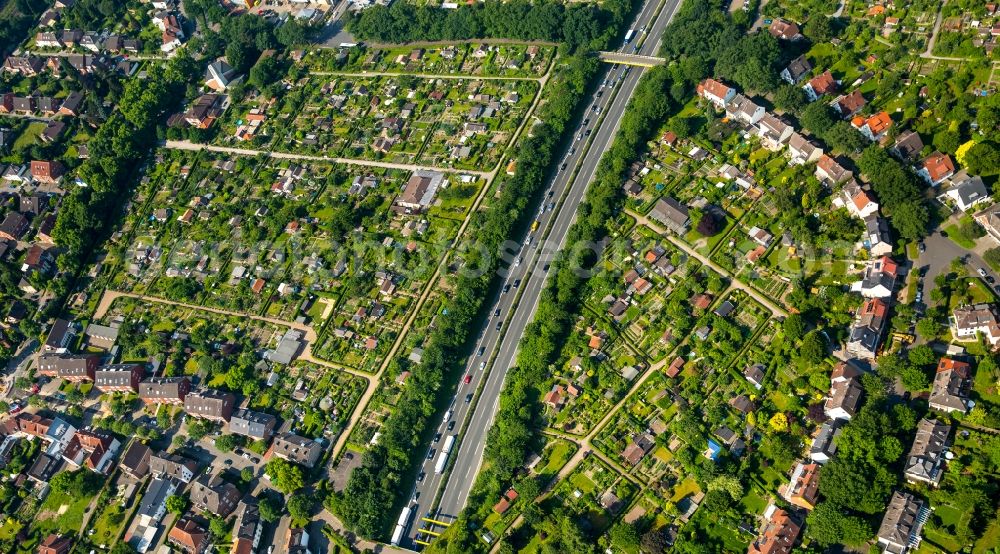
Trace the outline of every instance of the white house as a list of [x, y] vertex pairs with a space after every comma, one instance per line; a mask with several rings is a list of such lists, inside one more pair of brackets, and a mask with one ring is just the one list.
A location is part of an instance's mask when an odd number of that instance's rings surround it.
[[794, 129], [777, 117], [771, 114], [766, 114], [759, 120], [758, 127], [758, 135], [761, 141], [762, 146], [771, 151], [780, 151], [788, 141], [794, 131]]
[[788, 143], [788, 149], [790, 157], [790, 162], [794, 165], [803, 165], [811, 162], [818, 161], [823, 154], [823, 150], [808, 140], [797, 132], [793, 132], [789, 138]]
[[736, 90], [723, 84], [715, 79], [707, 78], [698, 85], [697, 90], [698, 94], [709, 101], [719, 109], [723, 109], [727, 103], [733, 99], [736, 94]]
[[866, 298], [888, 298], [893, 294], [898, 273], [898, 264], [886, 255], [868, 263], [861, 280], [852, 284], [852, 291], [858, 292]]
[[974, 176], [964, 180], [957, 185], [948, 190], [945, 194], [954, 201], [958, 208], [964, 212], [980, 204], [989, 202], [991, 199], [987, 190], [982, 180], [979, 176]]

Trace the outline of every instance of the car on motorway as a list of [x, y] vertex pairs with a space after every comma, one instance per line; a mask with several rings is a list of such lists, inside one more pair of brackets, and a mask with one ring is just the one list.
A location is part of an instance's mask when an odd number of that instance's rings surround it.
[[583, 126], [585, 126], [589, 125], [590, 121], [590, 119], [589, 118], [585, 118], [583, 122]]
[[480, 363], [479, 369], [481, 370], [485, 369], [486, 365], [486, 362], [484, 361]]
[[451, 418], [453, 414], [453, 410], [450, 410], [450, 409], [446, 412], [445, 416], [445, 420], [451, 420]]
[[570, 157], [571, 156], [575, 154], [575, 147], [572, 147], [569, 152]]
[[428, 451], [427, 458], [428, 460], [433, 459], [434, 456], [436, 452], [436, 449], [431, 449]]
[[563, 171], [566, 169], [567, 165], [565, 162], [561, 164], [559, 171]]
[[552, 211], [550, 210], [554, 210], [555, 204], [554, 202], [550, 202], [547, 207], [547, 210]]
[[591, 129], [587, 129], [585, 132], [585, 136], [589, 137], [590, 136], [592, 131]]
[[603, 90], [598, 90], [596, 96], [598, 98], [600, 98], [603, 94]]
[[477, 352], [477, 356], [482, 356], [485, 352], [485, 348], [484, 346], [480, 346]]
[[550, 188], [547, 194], [547, 197], [551, 199], [554, 195], [554, 191], [551, 189]]
[[501, 315], [501, 311], [500, 308], [497, 308], [494, 312], [493, 316], [495, 317], [499, 317]]
[[417, 481], [418, 483], [422, 483], [424, 480], [426, 476], [426, 473], [422, 471], [422, 472], [419, 473], [417, 477]]
[[518, 267], [523, 261], [523, 257], [519, 257], [515, 260], [514, 267]]
[[583, 134], [581, 131], [576, 138], [577, 141], [579, 141], [583, 138]]
[[985, 269], [981, 267], [979, 269], [978, 267], [978, 272], [981, 277], [987, 277], [987, 273]]
[[415, 491], [412, 498], [412, 501], [415, 502], [419, 499], [421, 493], [419, 492], [421, 491]]
[[451, 431], [454, 429], [455, 425], [455, 421], [450, 421], [447, 427], [448, 432], [449, 431]]
[[498, 321], [495, 328], [496, 328], [496, 331], [500, 331], [502, 327], [502, 321]]
[[513, 286], [514, 288], [518, 288], [521, 283], [521, 279], [518, 279], [514, 281]]
[[472, 380], [472, 376], [471, 374], [467, 374], [464, 378], [463, 380], [464, 384], [470, 384]]
[[465, 399], [465, 403], [471, 403], [473, 396], [473, 395], [474, 394], [470, 393], [466, 395]]
[[510, 288], [510, 284], [505, 284], [503, 288], [503, 293], [505, 293], [509, 292]]
[[550, 267], [550, 264], [546, 263], [543, 267], [543, 271], [548, 271]]
[[434, 443], [438, 443], [440, 440], [442, 436], [442, 434], [440, 433], [436, 433], [433, 440]]

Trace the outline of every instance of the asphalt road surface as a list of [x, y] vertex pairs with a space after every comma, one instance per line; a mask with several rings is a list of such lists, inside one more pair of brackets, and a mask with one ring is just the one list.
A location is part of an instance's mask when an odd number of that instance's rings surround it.
[[[607, 73], [606, 85], [595, 92], [565, 157], [565, 169], [560, 170], [542, 201], [538, 215], [539, 229], [528, 234], [519, 251], [511, 253], [508, 275], [467, 365], [467, 377], [460, 381], [448, 413], [437, 429], [440, 436], [429, 446], [409, 505], [413, 512], [402, 547], [419, 547], [412, 540], [420, 535], [420, 528], [432, 528], [419, 519], [425, 516], [448, 522], [452, 521], [464, 507], [482, 461], [487, 433], [493, 422], [507, 369], [514, 364], [518, 345], [525, 328], [532, 319], [543, 288], [548, 262], [562, 245], [588, 185], [593, 178], [601, 155], [610, 147], [626, 106], [638, 83], [643, 70], [637, 67], [614, 66]], [[619, 51], [647, 55], [656, 55], [663, 32], [681, 0], [666, 0], [658, 15], [659, 0], [647, 0], [632, 26], [638, 32], [630, 44], [623, 46]], [[446, 483], [434, 470], [448, 436], [457, 434], [464, 428], [464, 433], [450, 454], [453, 466]], [[467, 401], [480, 387], [486, 365], [496, 350], [493, 366], [474, 404]], [[443, 486], [441, 500], [436, 508], [430, 509], [435, 496]], [[545, 244], [539, 245], [540, 233], [551, 225]], [[517, 292], [522, 294], [516, 307], [511, 311]], [[613, 91], [615, 83], [621, 83], [616, 95]], [[579, 170], [573, 179], [573, 171], [579, 164]], [[642, 46], [634, 52], [637, 42]]]

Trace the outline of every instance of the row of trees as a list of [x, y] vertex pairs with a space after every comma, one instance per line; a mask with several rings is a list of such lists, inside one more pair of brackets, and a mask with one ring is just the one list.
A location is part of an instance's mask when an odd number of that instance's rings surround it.
[[400, 494], [406, 494], [402, 482], [420, 456], [421, 439], [437, 411], [435, 399], [447, 379], [457, 378], [463, 356], [467, 354], [471, 330], [488, 291], [493, 286], [499, 259], [494, 256], [483, 258], [481, 252], [498, 252], [515, 230], [525, 226], [529, 201], [540, 193], [562, 137], [597, 66], [596, 58], [580, 56], [570, 59], [559, 71], [548, 92], [550, 101], [537, 113], [540, 121], [518, 147], [516, 174], [503, 184], [501, 195], [482, 216], [473, 220], [474, 228], [469, 235], [477, 237], [482, 248], [471, 249], [465, 260], [466, 267], [481, 267], [488, 270], [479, 273], [467, 272], [458, 277], [454, 294], [440, 316], [425, 348], [420, 370], [411, 376], [393, 412], [380, 429], [380, 441], [365, 452], [360, 466], [353, 471], [343, 492], [330, 494], [326, 504], [351, 530], [370, 537], [382, 535], [393, 519], [392, 508]]
[[464, 4], [455, 10], [397, 1], [388, 7], [374, 6], [365, 10], [350, 23], [351, 32], [359, 38], [383, 42], [407, 42], [421, 40], [465, 40], [487, 38], [508, 38], [522, 40], [543, 40], [563, 43], [572, 48], [583, 47], [598, 50], [607, 46], [621, 27], [633, 4], [630, 0], [610, 0], [599, 5], [592, 3], [566, 3], [549, 0], [537, 2], [515, 0], [508, 2], [495, 2]]
[[60, 267], [74, 274], [82, 267], [92, 250], [108, 236], [125, 201], [135, 171], [156, 139], [156, 126], [162, 118], [183, 96], [185, 84], [199, 75], [198, 66], [193, 59], [183, 53], [167, 63], [163, 71], [150, 73], [146, 80], [131, 80], [124, 90], [119, 108], [89, 141], [90, 158], [79, 168], [78, 177], [83, 186], [73, 187], [66, 196], [58, 215], [54, 232], [57, 241], [66, 250], [59, 258]]

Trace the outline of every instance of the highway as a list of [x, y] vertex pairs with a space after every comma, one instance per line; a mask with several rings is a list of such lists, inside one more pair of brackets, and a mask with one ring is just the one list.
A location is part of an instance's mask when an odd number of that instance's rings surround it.
[[[604, 83], [593, 95], [556, 176], [543, 198], [537, 214], [538, 229], [528, 233], [517, 252], [510, 252], [505, 281], [480, 334], [447, 414], [437, 429], [435, 439], [428, 449], [409, 504], [413, 513], [400, 547], [420, 548], [414, 539], [427, 541], [430, 537], [419, 530], [433, 528], [419, 519], [425, 516], [448, 523], [455, 519], [464, 506], [482, 461], [487, 434], [495, 416], [507, 369], [515, 363], [518, 343], [526, 327], [532, 319], [543, 288], [549, 262], [562, 246], [589, 184], [593, 179], [601, 156], [611, 145], [626, 106], [639, 81], [642, 71], [640, 67], [609, 66]], [[662, 11], [658, 9], [662, 0], [647, 0], [632, 25], [637, 35], [619, 51], [647, 55], [658, 52], [660, 37], [681, 0], [664, 0]], [[452, 467], [447, 483], [434, 471], [448, 436], [460, 434], [456, 446], [450, 454]], [[432, 503], [442, 486], [441, 501], [431, 510]], [[538, 239], [546, 229], [549, 235], [542, 245]], [[521, 294], [512, 312], [517, 293]], [[479, 397], [470, 403], [479, 388]], [[494, 368], [487, 373], [486, 364]]]

